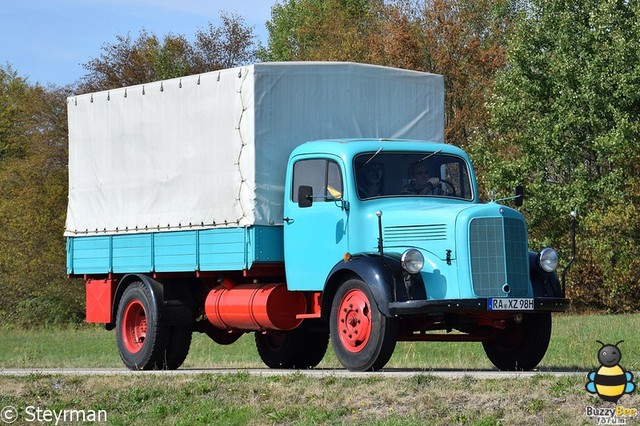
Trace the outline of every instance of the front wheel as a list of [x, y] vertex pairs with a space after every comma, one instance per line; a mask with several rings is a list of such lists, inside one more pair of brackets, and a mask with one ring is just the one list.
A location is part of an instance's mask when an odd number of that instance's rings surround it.
[[397, 333], [397, 322], [395, 318], [386, 317], [379, 311], [368, 285], [359, 279], [349, 279], [340, 286], [333, 300], [330, 321], [330, 334], [333, 348], [337, 358], [344, 367], [352, 371], [375, 371], [383, 368], [389, 360], [395, 348]]
[[495, 339], [482, 343], [488, 359], [499, 369], [509, 371], [524, 371], [534, 369], [543, 358], [547, 350], [550, 341], [552, 322], [550, 313], [540, 313], [536, 314], [524, 314], [520, 323], [513, 320], [509, 321], [506, 329], [499, 332]]

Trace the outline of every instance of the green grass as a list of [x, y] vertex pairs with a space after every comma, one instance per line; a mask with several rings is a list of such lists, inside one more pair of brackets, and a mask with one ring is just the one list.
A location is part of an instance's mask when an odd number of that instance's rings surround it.
[[[316, 378], [294, 373], [284, 376], [262, 377], [239, 373], [161, 376], [132, 374], [125, 376], [90, 376], [34, 375], [26, 377], [0, 377], [0, 407], [14, 406], [23, 420], [28, 406], [51, 410], [106, 410], [110, 425], [148, 424], [161, 425], [264, 425], [285, 424], [290, 425], [358, 424], [377, 425], [455, 424], [469, 425], [554, 424], [558, 425], [595, 424], [595, 420], [585, 416], [585, 406], [605, 406], [584, 390], [584, 379], [576, 376], [559, 378], [543, 375], [534, 380], [522, 379], [478, 380], [466, 378], [446, 379], [422, 374], [408, 378], [386, 378], [362, 379], [330, 377]], [[640, 395], [624, 396], [620, 403], [627, 407], [639, 407]]]
[[[294, 372], [285, 376], [262, 377], [242, 372], [235, 374], [144, 375], [140, 374], [75, 376], [38, 374], [22, 377], [0, 376], [0, 407], [15, 406], [23, 424], [28, 406], [49, 410], [106, 410], [111, 425], [126, 425], [136, 423], [160, 425], [308, 425], [359, 424], [393, 426], [423, 424], [446, 425], [502, 425], [519, 424], [592, 425], [598, 421], [585, 415], [586, 406], [610, 407], [584, 390], [586, 379], [583, 375], [562, 377], [541, 374], [529, 379], [478, 379], [468, 376], [457, 379], [444, 379], [425, 372], [414, 376], [387, 378], [373, 375], [353, 378], [332, 376], [317, 378]], [[92, 324], [74, 328], [50, 328], [26, 330], [5, 327], [0, 329], [0, 368], [19, 367], [123, 367], [116, 350], [114, 334]], [[590, 370], [597, 368], [597, 340], [614, 343], [625, 340], [620, 346], [623, 354], [622, 365], [639, 377], [640, 359], [640, 314], [619, 316], [601, 315], [576, 316], [560, 315], [555, 318], [551, 345], [540, 369]], [[387, 367], [417, 369], [468, 369], [491, 368], [479, 343], [400, 343]], [[184, 368], [204, 367], [233, 368], [263, 367], [253, 343], [253, 336], [249, 333], [231, 346], [218, 346], [203, 335], [196, 335]], [[640, 393], [621, 398], [619, 404], [629, 408], [640, 408]], [[339, 367], [330, 349], [319, 368]], [[639, 421], [639, 417], [627, 420], [629, 425]]]
[[[122, 367], [117, 351], [114, 332], [108, 332], [96, 325], [84, 325], [74, 328], [50, 328], [26, 330], [11, 328], [0, 328], [0, 368], [31, 367], [45, 368], [50, 367]], [[640, 370], [640, 314], [627, 315], [556, 315], [550, 347], [539, 369], [592, 369], [598, 366], [597, 353], [600, 346], [595, 340], [612, 343], [624, 340], [620, 347], [623, 355], [621, 364], [628, 370], [635, 371]], [[403, 342], [399, 342], [387, 368], [433, 369], [483, 369], [492, 368], [479, 343]], [[183, 368], [240, 368], [263, 367], [254, 345], [253, 334], [246, 334], [237, 342], [228, 346], [217, 345], [204, 335], [195, 334], [190, 352]], [[340, 366], [330, 348], [318, 368], [334, 368]]]

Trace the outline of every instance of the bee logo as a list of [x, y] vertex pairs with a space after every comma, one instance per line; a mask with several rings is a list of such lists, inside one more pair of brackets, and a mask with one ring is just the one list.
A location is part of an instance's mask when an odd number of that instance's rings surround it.
[[588, 380], [586, 387], [587, 392], [598, 395], [602, 400], [616, 403], [625, 394], [630, 394], [635, 390], [636, 386], [633, 382], [633, 374], [625, 370], [619, 365], [622, 355], [618, 345], [624, 341], [620, 341], [614, 345], [606, 344], [600, 341], [596, 341], [602, 345], [598, 353], [598, 359], [601, 365], [597, 370], [589, 372], [587, 376]]

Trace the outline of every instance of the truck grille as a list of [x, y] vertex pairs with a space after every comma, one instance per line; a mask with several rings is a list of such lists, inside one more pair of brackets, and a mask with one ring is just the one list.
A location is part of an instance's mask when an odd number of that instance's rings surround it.
[[447, 240], [447, 234], [446, 225], [442, 224], [436, 224], [434, 225], [415, 225], [389, 226], [384, 228], [384, 241], [390, 243], [402, 243], [413, 242], [430, 241]]
[[[529, 279], [528, 252], [524, 222], [518, 219], [506, 218], [478, 218], [471, 221], [469, 238], [471, 262], [471, 271], [474, 291], [478, 297], [526, 297], [528, 293]], [[502, 290], [507, 283], [510, 290], [507, 294]]]

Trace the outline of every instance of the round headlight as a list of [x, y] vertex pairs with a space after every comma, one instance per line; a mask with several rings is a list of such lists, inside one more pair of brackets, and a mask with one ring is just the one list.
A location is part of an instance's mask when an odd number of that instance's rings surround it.
[[547, 272], [552, 272], [556, 270], [558, 265], [559, 258], [558, 254], [554, 249], [548, 248], [543, 248], [538, 255], [538, 264], [541, 269]]
[[402, 254], [401, 259], [401, 265], [405, 270], [411, 274], [415, 274], [421, 271], [424, 265], [424, 258], [422, 254], [418, 250], [414, 249], [408, 249]]

